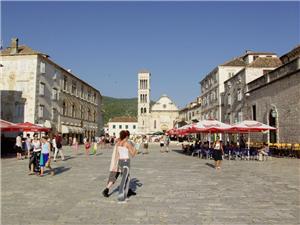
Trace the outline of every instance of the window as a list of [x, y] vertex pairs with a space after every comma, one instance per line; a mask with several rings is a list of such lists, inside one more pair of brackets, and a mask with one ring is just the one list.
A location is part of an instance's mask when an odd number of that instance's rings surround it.
[[57, 74], [58, 74], [57, 70], [55, 70], [53, 76], [53, 80], [56, 80], [57, 78]]
[[193, 118], [195, 114], [193, 110], [192, 115]]
[[238, 122], [241, 122], [243, 119], [243, 113], [240, 111], [238, 114]]
[[45, 63], [44, 62], [40, 62], [40, 73], [44, 74], [46, 72], [45, 69]]
[[97, 101], [97, 96], [95, 92], [94, 94], [94, 99], [93, 100], [95, 104]]
[[93, 116], [93, 121], [96, 122], [96, 111], [94, 111]]
[[39, 95], [44, 96], [45, 92], [45, 84], [41, 82], [39, 88]]
[[71, 114], [73, 118], [76, 116], [75, 106], [73, 102], [71, 110]]
[[133, 129], [136, 129], [136, 125], [133, 125]]
[[92, 100], [91, 99], [91, 90], [89, 90], [88, 93], [88, 101]]
[[85, 86], [81, 85], [81, 98], [83, 98], [84, 91], [84, 87]]
[[163, 104], [163, 108], [166, 109], [167, 105], [166, 107], [166, 104]]
[[76, 81], [72, 81], [72, 91], [71, 89], [72, 93], [72, 94], [76, 94]]
[[143, 114], [143, 108], [141, 108], [141, 114]]
[[52, 118], [51, 116], [52, 120], [56, 121], [57, 117], [57, 112], [56, 108], [52, 108]]
[[58, 90], [55, 88], [53, 88], [52, 91], [52, 100], [58, 100]]
[[125, 129], [128, 129], [128, 125], [125, 125]]
[[90, 109], [88, 109], [87, 114], [87, 120], [89, 121], [91, 117], [91, 113]]
[[256, 120], [256, 105], [252, 105], [252, 120]]
[[80, 118], [83, 119], [84, 115], [84, 109], [82, 105], [80, 105], [80, 114], [81, 112]]
[[116, 125], [113, 125], [113, 129], [116, 129]]
[[229, 93], [227, 97], [228, 99], [228, 105], [231, 105], [232, 103], [231, 99], [231, 95]]
[[154, 129], [156, 129], [156, 120], [154, 120]]
[[63, 81], [63, 90], [67, 91], [67, 78], [68, 77], [64, 76]]
[[253, 61], [254, 61], [260, 56], [253, 56]]
[[119, 129], [122, 129], [122, 125], [119, 125]]
[[39, 111], [38, 112], [39, 118], [43, 118], [44, 116], [44, 105], [40, 105], [39, 107]]
[[242, 94], [241, 89], [238, 89], [237, 94], [237, 100], [240, 101], [242, 100]]
[[63, 115], [66, 116], [67, 114], [66, 102], [64, 100], [63, 105]]
[[144, 109], [144, 113], [148, 112], [147, 111], [145, 107]]

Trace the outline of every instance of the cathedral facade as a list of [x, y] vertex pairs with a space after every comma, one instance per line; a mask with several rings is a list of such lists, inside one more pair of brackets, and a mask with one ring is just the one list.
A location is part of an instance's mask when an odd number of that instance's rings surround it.
[[162, 95], [158, 100], [158, 101], [151, 105], [150, 95], [151, 91], [150, 81], [151, 79], [151, 73], [147, 71], [140, 71], [138, 74], [138, 133], [143, 134], [147, 134], [156, 132], [160, 131], [164, 132], [174, 127], [175, 122], [179, 115], [179, 111], [177, 107], [173, 101], [166, 95]]

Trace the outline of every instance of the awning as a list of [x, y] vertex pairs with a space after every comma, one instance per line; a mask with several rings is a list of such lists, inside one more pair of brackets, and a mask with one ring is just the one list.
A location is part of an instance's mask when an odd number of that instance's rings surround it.
[[62, 125], [61, 127], [61, 131], [63, 134], [70, 133], [76, 133], [81, 134], [79, 133], [84, 133], [84, 132], [83, 128], [79, 127], [70, 126]]

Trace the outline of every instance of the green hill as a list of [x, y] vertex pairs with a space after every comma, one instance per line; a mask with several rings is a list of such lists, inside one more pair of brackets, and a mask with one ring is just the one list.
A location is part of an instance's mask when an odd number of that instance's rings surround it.
[[105, 96], [104, 95], [102, 99], [103, 101], [103, 114], [104, 124], [106, 124], [109, 120], [111, 118], [119, 116], [130, 116], [137, 117], [137, 98], [123, 98], [125, 99], [119, 98], [114, 98]]

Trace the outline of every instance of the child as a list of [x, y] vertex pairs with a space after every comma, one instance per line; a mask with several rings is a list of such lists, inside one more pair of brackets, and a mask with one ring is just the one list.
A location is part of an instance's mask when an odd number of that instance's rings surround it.
[[86, 155], [87, 159], [89, 157], [91, 144], [90, 143], [88, 138], [87, 138], [85, 143], [84, 146], [85, 144]]

